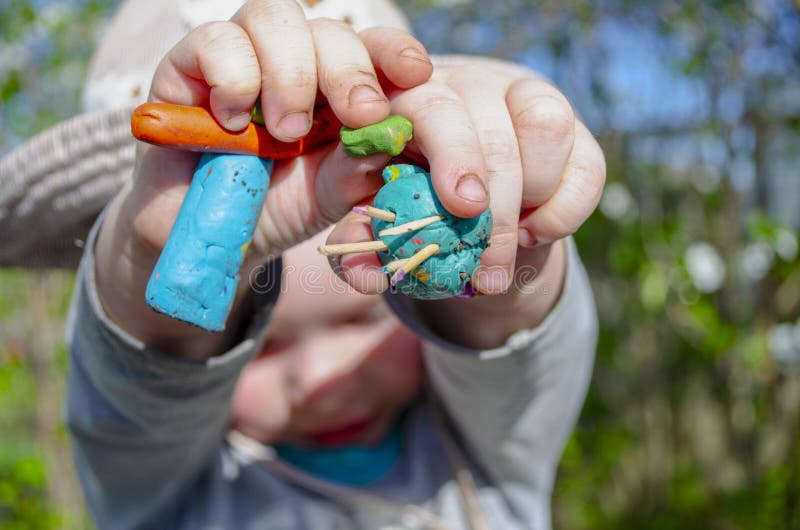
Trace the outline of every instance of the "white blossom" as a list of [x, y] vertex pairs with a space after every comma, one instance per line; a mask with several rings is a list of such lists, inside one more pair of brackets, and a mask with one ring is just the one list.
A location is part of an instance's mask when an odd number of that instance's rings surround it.
[[703, 242], [694, 242], [687, 249], [684, 256], [685, 264], [688, 272], [696, 288], [701, 292], [710, 293], [719, 289], [722, 285], [726, 276], [726, 267], [724, 262], [715, 248], [710, 244]]
[[764, 242], [756, 242], [746, 245], [740, 252], [738, 258], [740, 272], [744, 278], [752, 282], [758, 281], [764, 278], [772, 266], [775, 254], [771, 246]]
[[30, 62], [30, 51], [24, 45], [19, 42], [4, 42], [0, 41], [0, 79], [4, 78], [7, 71], [22, 69]]
[[609, 219], [618, 220], [623, 218], [632, 210], [634, 206], [632, 197], [628, 189], [624, 184], [617, 182], [612, 182], [607, 185], [602, 196], [599, 207], [602, 213]]
[[777, 362], [785, 369], [792, 370], [800, 367], [800, 321], [798, 324], [782, 323], [773, 325], [768, 332], [768, 346], [770, 351]]
[[37, 19], [37, 23], [44, 31], [53, 31], [59, 24], [68, 19], [69, 15], [75, 10], [76, 7], [67, 2], [51, 2], [45, 4], [40, 11]]
[[798, 256], [798, 241], [796, 236], [790, 231], [782, 228], [777, 235], [775, 246], [775, 250], [780, 257], [785, 261], [792, 261]]
[[695, 173], [691, 183], [699, 193], [708, 194], [714, 192], [717, 190], [722, 179], [722, 174], [718, 168], [708, 165]]

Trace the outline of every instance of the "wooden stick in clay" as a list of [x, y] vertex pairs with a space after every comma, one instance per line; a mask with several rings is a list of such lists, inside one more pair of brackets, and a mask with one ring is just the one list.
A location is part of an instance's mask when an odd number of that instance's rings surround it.
[[402, 265], [393, 275], [390, 281], [393, 286], [404, 279], [405, 275], [409, 273], [425, 262], [429, 258], [436, 254], [439, 250], [439, 244], [433, 243], [428, 245], [408, 259]]
[[443, 219], [444, 217], [440, 215], [435, 215], [412, 221], [385, 229], [379, 232], [378, 236], [382, 237], [390, 235], [396, 235], [413, 232], [421, 229]]
[[386, 244], [381, 241], [369, 241], [367, 242], [362, 242], [338, 244], [324, 245], [318, 247], [318, 252], [323, 255], [338, 255], [354, 253], [359, 253], [375, 251], [382, 251], [387, 250]]
[[390, 211], [378, 209], [371, 206], [357, 206], [353, 208], [353, 212], [360, 214], [365, 215], [369, 217], [383, 220], [392, 223], [394, 222], [396, 217], [394, 213]]

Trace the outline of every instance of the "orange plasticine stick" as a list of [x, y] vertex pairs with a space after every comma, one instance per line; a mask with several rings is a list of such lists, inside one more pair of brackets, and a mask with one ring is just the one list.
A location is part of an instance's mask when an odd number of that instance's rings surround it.
[[306, 136], [295, 142], [288, 143], [277, 140], [270, 135], [266, 128], [251, 122], [242, 132], [232, 132], [224, 129], [206, 108], [152, 102], [143, 104], [135, 109], [131, 118], [131, 133], [139, 140], [165, 147], [173, 147], [190, 151], [256, 155], [261, 158], [284, 159], [295, 157], [328, 143], [338, 142], [341, 123], [328, 106], [315, 109], [311, 130]]

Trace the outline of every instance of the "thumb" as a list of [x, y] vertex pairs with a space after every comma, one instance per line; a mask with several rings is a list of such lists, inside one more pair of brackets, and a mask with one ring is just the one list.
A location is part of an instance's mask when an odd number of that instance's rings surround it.
[[123, 215], [127, 217], [135, 238], [146, 246], [158, 251], [162, 249], [166, 242], [184, 199], [200, 156], [200, 153], [167, 149], [147, 144], [139, 144], [139, 149], [132, 188], [123, 205]]

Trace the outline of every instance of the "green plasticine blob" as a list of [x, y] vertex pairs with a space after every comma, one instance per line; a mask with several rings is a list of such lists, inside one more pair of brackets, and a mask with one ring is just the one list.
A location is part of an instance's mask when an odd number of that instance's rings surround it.
[[492, 217], [490, 209], [473, 218], [461, 218], [451, 215], [439, 201], [435, 194], [429, 173], [413, 165], [392, 165], [384, 168], [383, 177], [386, 183], [376, 196], [372, 206], [395, 213], [396, 218], [393, 223], [373, 218], [371, 222], [373, 233], [377, 235], [381, 230], [430, 216], [441, 215], [443, 219], [416, 231], [399, 235], [385, 236], [381, 238], [389, 250], [377, 253], [383, 265], [395, 260], [408, 258], [432, 242], [440, 245], [439, 252], [425, 261], [396, 284], [397, 291], [412, 298], [427, 299], [441, 299], [471, 293], [470, 278], [479, 265], [481, 255], [488, 246], [492, 227]]
[[344, 150], [348, 155], [356, 157], [365, 157], [379, 152], [383, 152], [395, 156], [402, 152], [406, 144], [412, 137], [413, 128], [411, 122], [402, 116], [393, 115], [378, 123], [357, 129], [352, 129], [345, 126], [341, 127], [340, 136]]
[[251, 118], [252, 122], [260, 125], [265, 126], [265, 121], [260, 101], [257, 101], [254, 106], [251, 112]]

